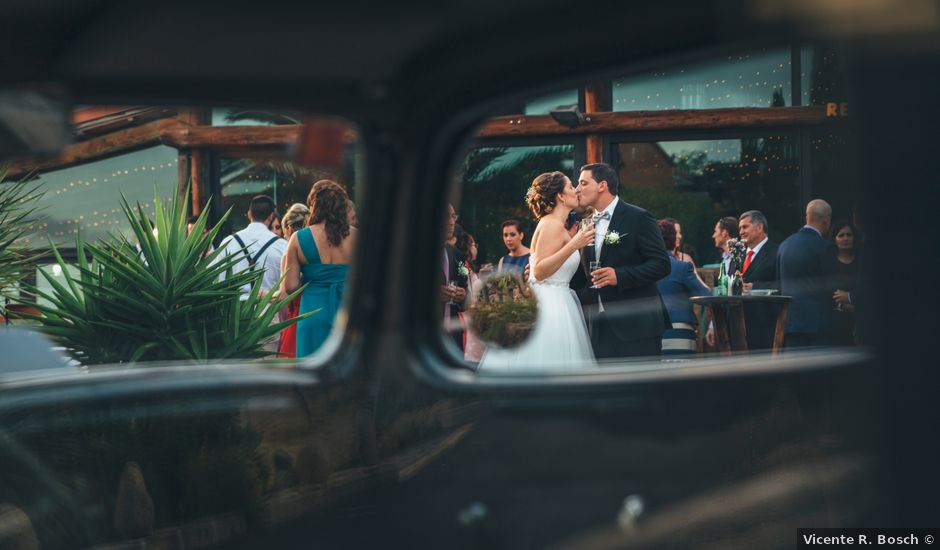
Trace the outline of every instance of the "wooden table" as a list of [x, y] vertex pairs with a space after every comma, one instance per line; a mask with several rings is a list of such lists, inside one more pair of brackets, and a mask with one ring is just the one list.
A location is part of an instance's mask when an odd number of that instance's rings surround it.
[[744, 303], [772, 303], [779, 307], [776, 324], [773, 346], [773, 352], [777, 353], [782, 349], [787, 319], [790, 296], [768, 295], [744, 295], [740, 296], [703, 296], [689, 298], [692, 303], [710, 308], [714, 322], [717, 343], [720, 351], [725, 354], [729, 354], [733, 351], [748, 351], [746, 336], [747, 331], [743, 308]]

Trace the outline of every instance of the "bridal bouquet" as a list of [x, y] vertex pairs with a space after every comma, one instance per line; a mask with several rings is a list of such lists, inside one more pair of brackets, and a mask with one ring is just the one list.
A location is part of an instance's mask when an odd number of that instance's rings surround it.
[[499, 347], [513, 347], [522, 343], [533, 332], [538, 308], [536, 298], [532, 289], [517, 276], [510, 274], [500, 274], [489, 278], [483, 285], [479, 297], [470, 308], [471, 326], [478, 336], [487, 343]]

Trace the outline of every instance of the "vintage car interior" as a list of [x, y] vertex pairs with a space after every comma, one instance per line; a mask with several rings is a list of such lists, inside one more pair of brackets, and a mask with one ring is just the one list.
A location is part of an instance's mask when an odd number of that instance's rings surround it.
[[[44, 185], [44, 211], [63, 226], [32, 237], [37, 246], [53, 241], [70, 266], [83, 261], [76, 234], [102, 236], [120, 214], [120, 192], [133, 203], [182, 196], [215, 225], [233, 208], [214, 244], [243, 224], [248, 198], [260, 189], [274, 189], [279, 203], [303, 202], [311, 182], [328, 176], [348, 183], [359, 223], [356, 251], [334, 328], [323, 349], [299, 360], [134, 361], [86, 365], [15, 319], [0, 335], [0, 548], [405, 547], [437, 548], [792, 547], [803, 527], [932, 527], [937, 515], [937, 290], [934, 279], [938, 98], [940, 91], [940, 10], [935, 2], [788, 2], [732, 0], [574, 3], [561, 1], [342, 3], [4, 0], [0, 20], [0, 186], [29, 180]], [[470, 180], [467, 157], [490, 148], [552, 148], [565, 170], [632, 151], [674, 151], [662, 143], [748, 146], [781, 136], [796, 168], [785, 199], [760, 195], [766, 210], [779, 206], [788, 232], [799, 228], [805, 202], [829, 191], [864, 210], [866, 290], [871, 332], [863, 345], [769, 353], [708, 353], [693, 361], [621, 360], [576, 372], [487, 373], [467, 363], [442, 328], [439, 297], [441, 241], [448, 203], [465, 219], [503, 199]], [[620, 109], [617, 88], [645, 75], [736, 59], [744, 51], [781, 55], [782, 85], [763, 83], [764, 99], [780, 96], [781, 106], [683, 104]], [[838, 58], [841, 87], [824, 103], [812, 102], [792, 76], [816, 66], [823, 47]], [[82, 208], [77, 188], [93, 188], [103, 178], [93, 215]], [[845, 142], [839, 154], [807, 153], [836, 134]], [[513, 182], [513, 200], [521, 200], [529, 180]], [[43, 269], [63, 271], [49, 255]], [[106, 189], [102, 173], [120, 182]]]

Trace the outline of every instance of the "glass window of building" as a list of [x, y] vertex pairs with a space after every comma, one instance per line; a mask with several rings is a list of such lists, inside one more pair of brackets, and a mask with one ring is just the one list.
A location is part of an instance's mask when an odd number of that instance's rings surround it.
[[361, 155], [358, 142], [347, 145], [343, 162], [336, 166], [301, 166], [282, 156], [255, 155], [237, 156], [217, 155], [215, 166], [217, 177], [213, 183], [213, 195], [221, 198], [217, 206], [216, 220], [231, 207], [233, 211], [219, 235], [224, 236], [239, 230], [247, 224], [245, 216], [252, 198], [258, 195], [269, 195], [274, 201], [281, 217], [293, 203], [306, 204], [309, 192], [314, 183], [323, 179], [333, 180], [343, 185], [354, 202], [358, 200], [361, 189], [360, 182], [362, 178]]
[[211, 110], [211, 125], [216, 126], [240, 126], [253, 125], [258, 126], [281, 125], [298, 124], [302, 122], [302, 114], [290, 111], [255, 108], [229, 107], [218, 107]]
[[823, 46], [801, 47], [801, 92], [803, 105], [824, 105], [831, 102], [841, 103], [847, 101], [847, 88], [842, 67], [842, 60], [835, 48]]
[[778, 48], [728, 55], [716, 60], [664, 68], [648, 73], [618, 79], [613, 81], [612, 98], [614, 111], [651, 111], [689, 109], [708, 109], [738, 107], [772, 107], [793, 105], [791, 87], [791, 53], [789, 48]]
[[748, 210], [761, 210], [769, 220], [771, 237], [778, 242], [801, 226], [801, 184], [797, 137], [785, 135], [770, 135], [754, 137], [692, 141], [624, 142], [614, 144], [615, 159], [613, 166], [617, 169], [621, 184], [620, 194], [626, 201], [643, 206], [658, 218], [672, 217], [678, 220], [682, 226], [683, 245], [698, 265], [715, 263], [720, 255], [711, 238], [716, 221], [723, 216], [737, 216]]
[[552, 110], [560, 106], [579, 105], [579, 93], [577, 89], [559, 92], [538, 98], [525, 104], [524, 114], [529, 115], [547, 115]]

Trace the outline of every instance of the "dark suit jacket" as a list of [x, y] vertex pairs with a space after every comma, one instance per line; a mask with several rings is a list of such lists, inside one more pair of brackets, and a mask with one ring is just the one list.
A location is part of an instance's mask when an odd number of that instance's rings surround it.
[[788, 311], [787, 333], [811, 334], [826, 337], [831, 326], [831, 315], [834, 305], [832, 296], [836, 288], [838, 272], [836, 247], [830, 241], [822, 237], [812, 229], [805, 227], [785, 240], [779, 247], [777, 257], [777, 269], [781, 295], [793, 296]]
[[[747, 341], [749, 349], [771, 349], [776, 326], [777, 306], [765, 303], [745, 303], [744, 308], [744, 313], [747, 324]], [[751, 262], [742, 278], [745, 283], [752, 283], [755, 289], [778, 289], [777, 270], [777, 260], [778, 244], [768, 240], [753, 257]]]
[[607, 230], [620, 233], [620, 244], [602, 244], [600, 260], [602, 267], [614, 267], [618, 282], [616, 286], [608, 286], [598, 290], [589, 288], [588, 262], [595, 260], [595, 246], [588, 246], [582, 249], [582, 270], [573, 278], [571, 286], [576, 290], [583, 305], [589, 322], [597, 316], [599, 309], [597, 296], [601, 297], [612, 331], [622, 342], [650, 338], [658, 338], [670, 324], [668, 313], [657, 288], [657, 282], [670, 273], [671, 267], [661, 234], [654, 218], [645, 210], [620, 200], [614, 210]]
[[[445, 250], [448, 258], [450, 279], [458, 285], [466, 290], [468, 289], [468, 278], [460, 277], [457, 273], [458, 265], [464, 263], [465, 259], [462, 253], [454, 247], [445, 244]], [[449, 316], [456, 316], [458, 312], [463, 310], [463, 304], [451, 305], [449, 309]], [[442, 271], [442, 281], [445, 274]], [[448, 283], [444, 279], [443, 284]]]

